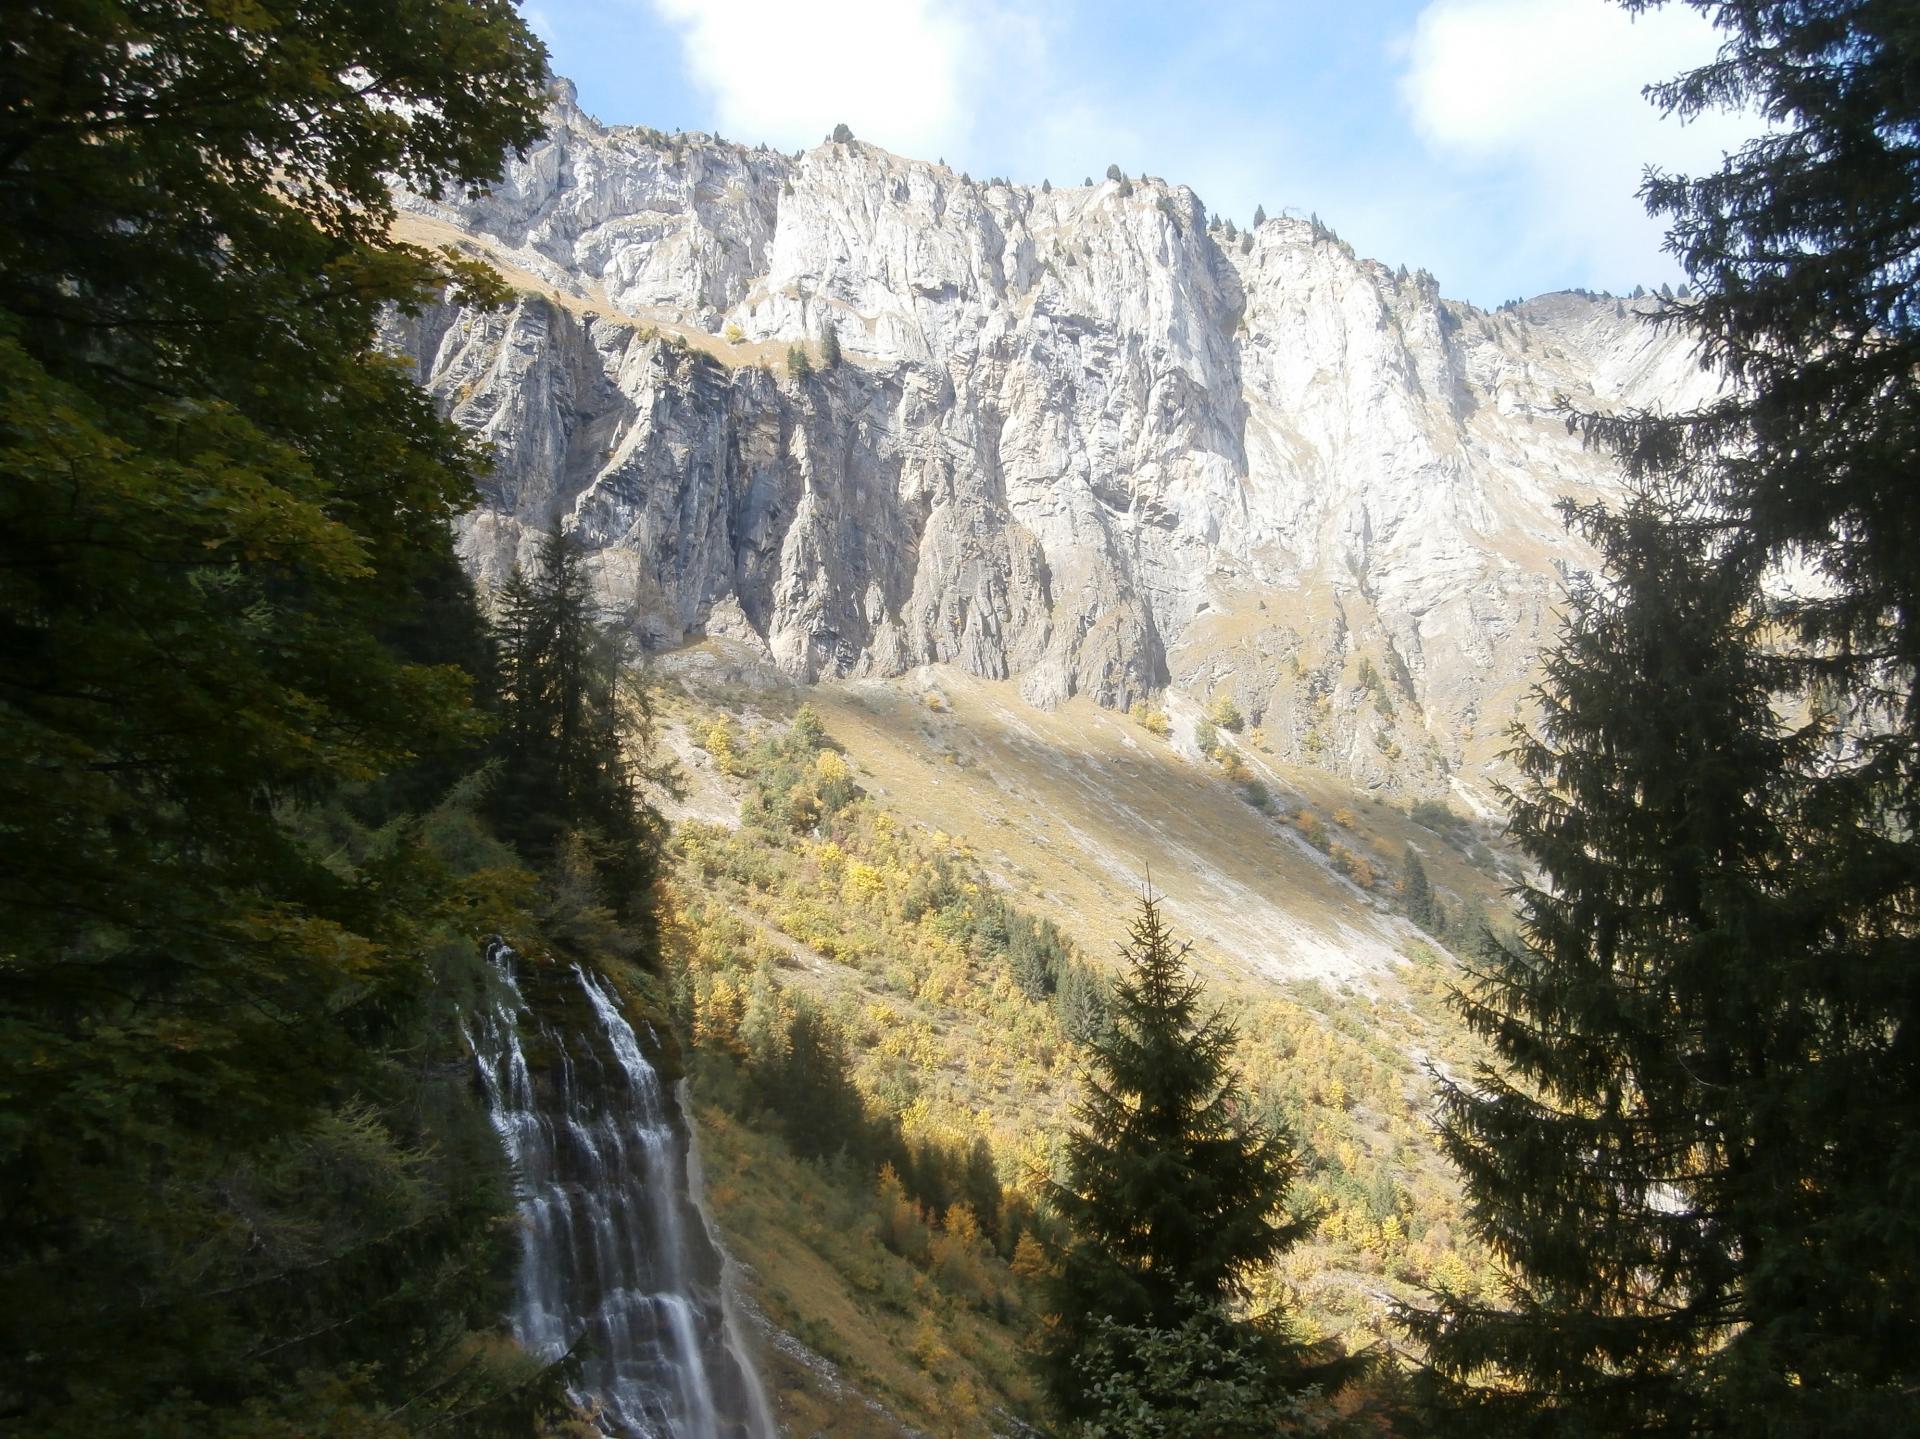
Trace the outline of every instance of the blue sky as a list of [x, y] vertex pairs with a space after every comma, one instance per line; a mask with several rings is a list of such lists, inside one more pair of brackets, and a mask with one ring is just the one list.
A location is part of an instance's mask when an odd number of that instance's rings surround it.
[[1317, 214], [1369, 256], [1434, 272], [1444, 293], [1484, 304], [1574, 285], [1619, 291], [1680, 278], [1634, 194], [1643, 164], [1703, 172], [1751, 128], [1740, 117], [1712, 116], [1687, 127], [1658, 117], [1638, 90], [1711, 56], [1715, 38], [1703, 19], [1677, 5], [1634, 20], [1603, 0], [1232, 0], [1188, 8], [1124, 0], [531, 0], [525, 11], [588, 110], [606, 122], [706, 130], [789, 149], [816, 144], [837, 122], [897, 152], [1029, 183], [1099, 177], [1110, 162], [1192, 186], [1211, 210], [1245, 225], [1255, 208]]

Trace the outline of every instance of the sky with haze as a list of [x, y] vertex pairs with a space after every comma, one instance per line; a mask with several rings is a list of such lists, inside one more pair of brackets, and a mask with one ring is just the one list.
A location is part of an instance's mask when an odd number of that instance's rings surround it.
[[1032, 184], [1102, 176], [1109, 162], [1191, 186], [1209, 209], [1244, 226], [1254, 211], [1316, 213], [1366, 256], [1435, 273], [1443, 293], [1484, 305], [1572, 286], [1620, 292], [1682, 278], [1635, 195], [1644, 165], [1701, 174], [1756, 128], [1751, 118], [1713, 114], [1686, 125], [1660, 117], [1639, 90], [1712, 57], [1716, 36], [1702, 18], [1677, 3], [1634, 18], [1606, 0], [1234, 0], [1188, 6], [1097, 0], [530, 0], [524, 11], [587, 110], [605, 122], [705, 131], [789, 150], [817, 144], [837, 122], [900, 154]]

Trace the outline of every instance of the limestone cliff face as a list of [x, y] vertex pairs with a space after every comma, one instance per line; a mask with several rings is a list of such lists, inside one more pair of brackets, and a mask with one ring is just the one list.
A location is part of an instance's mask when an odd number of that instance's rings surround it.
[[[439, 311], [397, 327], [394, 339], [452, 415], [493, 443], [498, 461], [461, 543], [482, 581], [497, 580], [556, 517], [588, 541], [604, 588], [656, 646], [711, 632], [751, 641], [798, 679], [903, 672], [932, 661], [1011, 680], [1042, 706], [1079, 692], [1121, 706], [1169, 685], [1199, 699], [1230, 692], [1273, 750], [1372, 783], [1429, 793], [1485, 751], [1550, 625], [1563, 572], [1589, 558], [1561, 531], [1554, 500], [1609, 492], [1613, 468], [1565, 432], [1554, 398], [1599, 406], [1688, 404], [1712, 388], [1681, 342], [1616, 300], [1557, 294], [1496, 315], [1441, 298], [1431, 278], [1387, 271], [1307, 220], [1274, 218], [1244, 239], [1211, 229], [1193, 192], [1152, 179], [1050, 189], [982, 182], [855, 141], [788, 156], [699, 136], [601, 127], [560, 87], [547, 138], [481, 200], [441, 204], [404, 196], [407, 233], [491, 257], [523, 293], [507, 312]], [[829, 326], [846, 358], [807, 377], [789, 371], [788, 347], [802, 343], [816, 365]]]

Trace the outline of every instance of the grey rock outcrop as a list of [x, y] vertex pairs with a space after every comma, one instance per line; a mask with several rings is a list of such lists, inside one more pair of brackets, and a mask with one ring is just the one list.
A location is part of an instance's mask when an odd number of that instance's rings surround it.
[[[1043, 189], [978, 181], [854, 141], [792, 157], [699, 136], [599, 126], [557, 87], [547, 137], [485, 198], [443, 204], [405, 195], [402, 232], [490, 257], [522, 293], [508, 311], [440, 310], [395, 325], [394, 340], [447, 411], [495, 447], [482, 507], [463, 521], [462, 551], [483, 582], [498, 581], [545, 525], [560, 519], [588, 541], [603, 588], [656, 646], [711, 632], [751, 641], [798, 679], [893, 673], [935, 661], [1014, 681], [1042, 706], [1079, 692], [1121, 706], [1170, 685], [1201, 699], [1230, 692], [1273, 750], [1372, 783], [1431, 793], [1484, 753], [1550, 629], [1563, 574], [1590, 561], [1553, 513], [1556, 500], [1612, 493], [1614, 468], [1569, 435], [1555, 405], [1678, 407], [1712, 391], [1683, 342], [1616, 300], [1562, 293], [1492, 314], [1441, 297], [1433, 281], [1366, 261], [1315, 222], [1275, 217], [1238, 243], [1210, 230], [1193, 192], [1155, 180]], [[789, 372], [789, 347], [804, 345], [816, 367], [830, 325], [846, 359], [806, 377]]]

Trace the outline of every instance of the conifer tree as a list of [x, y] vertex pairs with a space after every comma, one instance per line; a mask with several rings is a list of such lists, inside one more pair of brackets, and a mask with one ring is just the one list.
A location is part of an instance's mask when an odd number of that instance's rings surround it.
[[821, 360], [823, 368], [830, 370], [836, 368], [842, 361], [842, 350], [835, 326], [830, 321], [824, 324], [821, 341]]
[[[1558, 1108], [1452, 1100], [1449, 1120], [1483, 1227], [1519, 1261], [1520, 1300], [1558, 1313], [1558, 1344], [1529, 1347], [1506, 1320], [1458, 1308], [1425, 1329], [1456, 1384], [1483, 1358], [1500, 1360], [1546, 1410], [1597, 1409], [1648, 1429], [1685, 1409], [1689, 1433], [1855, 1434], [1902, 1426], [1920, 1373], [1920, 1216], [1908, 1197], [1920, 1186], [1920, 635], [1920, 515], [1913, 438], [1920, 430], [1920, 275], [1911, 263], [1920, 210], [1913, 137], [1920, 112], [1911, 77], [1920, 46], [1906, 7], [1851, 0], [1824, 5], [1700, 2], [1728, 37], [1716, 61], [1652, 92], [1681, 117], [1733, 99], [1760, 106], [1778, 122], [1704, 178], [1654, 175], [1642, 193], [1673, 222], [1668, 246], [1686, 266], [1696, 300], [1658, 311], [1738, 382], [1697, 412], [1577, 417], [1590, 436], [1620, 452], [1665, 538], [1634, 545], [1693, 557], [1672, 578], [1694, 592], [1642, 600], [1645, 621], [1595, 630], [1587, 661], [1618, 673], [1642, 629], [1688, 614], [1725, 616], [1719, 641], [1631, 691], [1642, 728], [1614, 718], [1617, 745], [1589, 757], [1616, 770], [1618, 822], [1582, 840], [1583, 810], [1534, 824], [1556, 892], [1631, 893], [1645, 869], [1668, 876], [1642, 896], [1651, 914], [1620, 913], [1581, 946], [1538, 926], [1533, 969], [1476, 998], [1521, 1083], [1587, 1097]], [[1515, 1166], [1580, 1182], [1564, 1122], [1619, 1115], [1608, 1187], [1573, 1199], [1616, 1225], [1597, 1230], [1591, 1260], [1554, 1245]], [[1717, 739], [1694, 749], [1689, 788], [1645, 735], [1678, 714]], [[1649, 995], [1591, 966], [1625, 942], [1649, 969]], [[1587, 1083], [1609, 1047], [1628, 1053], [1618, 1098]], [[1715, 804], [1725, 811], [1710, 848], [1687, 811]], [[1808, 734], [1781, 736], [1775, 713], [1810, 714]], [[1628, 700], [1588, 692], [1587, 725]], [[1686, 1010], [1692, 1001], [1733, 1012], [1737, 1027]], [[1584, 1006], [1617, 989], [1618, 1021]], [[1812, 578], [1762, 587], [1787, 562]], [[1612, 1275], [1613, 1290], [1578, 1287], [1591, 1274]], [[1661, 1069], [1664, 1051], [1686, 1060], [1684, 1074]]]
[[498, 597], [495, 628], [501, 683], [503, 772], [495, 788], [496, 810], [504, 830], [541, 863], [551, 863], [567, 835], [585, 835], [611, 911], [622, 919], [645, 919], [645, 892], [656, 868], [659, 824], [656, 813], [639, 798], [637, 780], [670, 778], [648, 767], [648, 697], [633, 676], [625, 637], [601, 614], [579, 541], [556, 525], [543, 539], [532, 576], [515, 569]]
[[1897, 773], [1905, 819], [1920, 817], [1919, 701], [1912, 680], [1920, 659], [1920, 487], [1912, 483], [1915, 426], [1920, 424], [1920, 280], [1911, 262], [1920, 225], [1920, 176], [1912, 145], [1920, 109], [1911, 78], [1920, 50], [1907, 8], [1850, 0], [1809, 9], [1776, 0], [1706, 6], [1731, 37], [1721, 60], [1652, 91], [1664, 109], [1683, 118], [1743, 96], [1783, 120], [1706, 177], [1655, 175], [1643, 190], [1650, 210], [1672, 218], [1668, 248], [1687, 266], [1696, 302], [1664, 311], [1661, 323], [1685, 330], [1740, 385], [1700, 410], [1679, 415], [1583, 416], [1588, 434], [1620, 452], [1636, 478], [1693, 484], [1719, 503], [1744, 556], [1804, 558], [1828, 581], [1779, 599], [1783, 619], [1795, 626], [1803, 682], [1817, 672], [1883, 718], [1879, 736], [1860, 735], [1866, 757]]
[[1067, 1151], [1068, 1174], [1052, 1196], [1071, 1233], [1049, 1296], [1054, 1317], [1044, 1369], [1050, 1392], [1062, 1412], [1085, 1419], [1099, 1400], [1089, 1389], [1089, 1360], [1122, 1329], [1168, 1333], [1197, 1322], [1221, 1335], [1223, 1348], [1259, 1339], [1276, 1393], [1284, 1389], [1298, 1356], [1279, 1337], [1271, 1315], [1262, 1326], [1235, 1326], [1223, 1307], [1244, 1294], [1248, 1277], [1306, 1235], [1312, 1221], [1288, 1216], [1283, 1204], [1298, 1167], [1289, 1137], [1243, 1116], [1243, 1094], [1230, 1065], [1236, 1034], [1221, 1017], [1201, 1012], [1202, 988], [1185, 963], [1190, 946], [1175, 944], [1155, 899], [1144, 896], [1123, 951], [1129, 970], [1114, 986], [1109, 1027], [1091, 1043], [1085, 1094]]
[[493, 614], [490, 628], [495, 649], [499, 695], [502, 702], [501, 741], [510, 753], [522, 752], [531, 746], [535, 712], [533, 704], [524, 701], [538, 685], [539, 649], [539, 623], [533, 586], [525, 571], [517, 562], [493, 599]]
[[1409, 844], [1404, 848], [1402, 863], [1402, 898], [1404, 912], [1413, 923], [1431, 933], [1437, 929], [1437, 918], [1431, 885], [1418, 852]]
[[[1509, 1434], [1738, 1433], [1739, 1402], [1719, 1392], [1736, 1349], [1772, 1342], [1742, 1328], [1771, 1308], [1764, 1296], [1798, 1261], [1774, 1248], [1811, 1220], [1818, 1201], [1791, 1180], [1791, 1118], [1766, 1093], [1776, 1069], [1805, 1062], [1817, 1040], [1815, 1020], [1794, 1003], [1790, 976], [1802, 929], [1777, 898], [1792, 855], [1790, 832], [1768, 798], [1809, 739], [1784, 727], [1770, 705], [1776, 670], [1753, 643], [1762, 623], [1738, 572], [1720, 565], [1711, 522], [1640, 504], [1619, 518], [1588, 510], [1579, 520], [1605, 557], [1610, 583], [1575, 588], [1566, 630], [1537, 693], [1544, 731], [1518, 734], [1512, 757], [1525, 779], [1510, 799], [1510, 833], [1545, 878], [1522, 889], [1520, 942], [1486, 946], [1461, 1011], [1502, 1062], [1442, 1088], [1442, 1142], [1464, 1175], [1476, 1228], [1515, 1276], [1504, 1303], [1446, 1294], [1437, 1310], [1410, 1316], [1468, 1430]], [[1488, 1365], [1506, 1377], [1479, 1386]]]
[[1059, 967], [1053, 999], [1055, 1012], [1063, 1033], [1076, 1042], [1092, 1043], [1104, 1033], [1109, 1021], [1109, 1004], [1107, 992], [1099, 979], [1085, 964], [1069, 961]]

